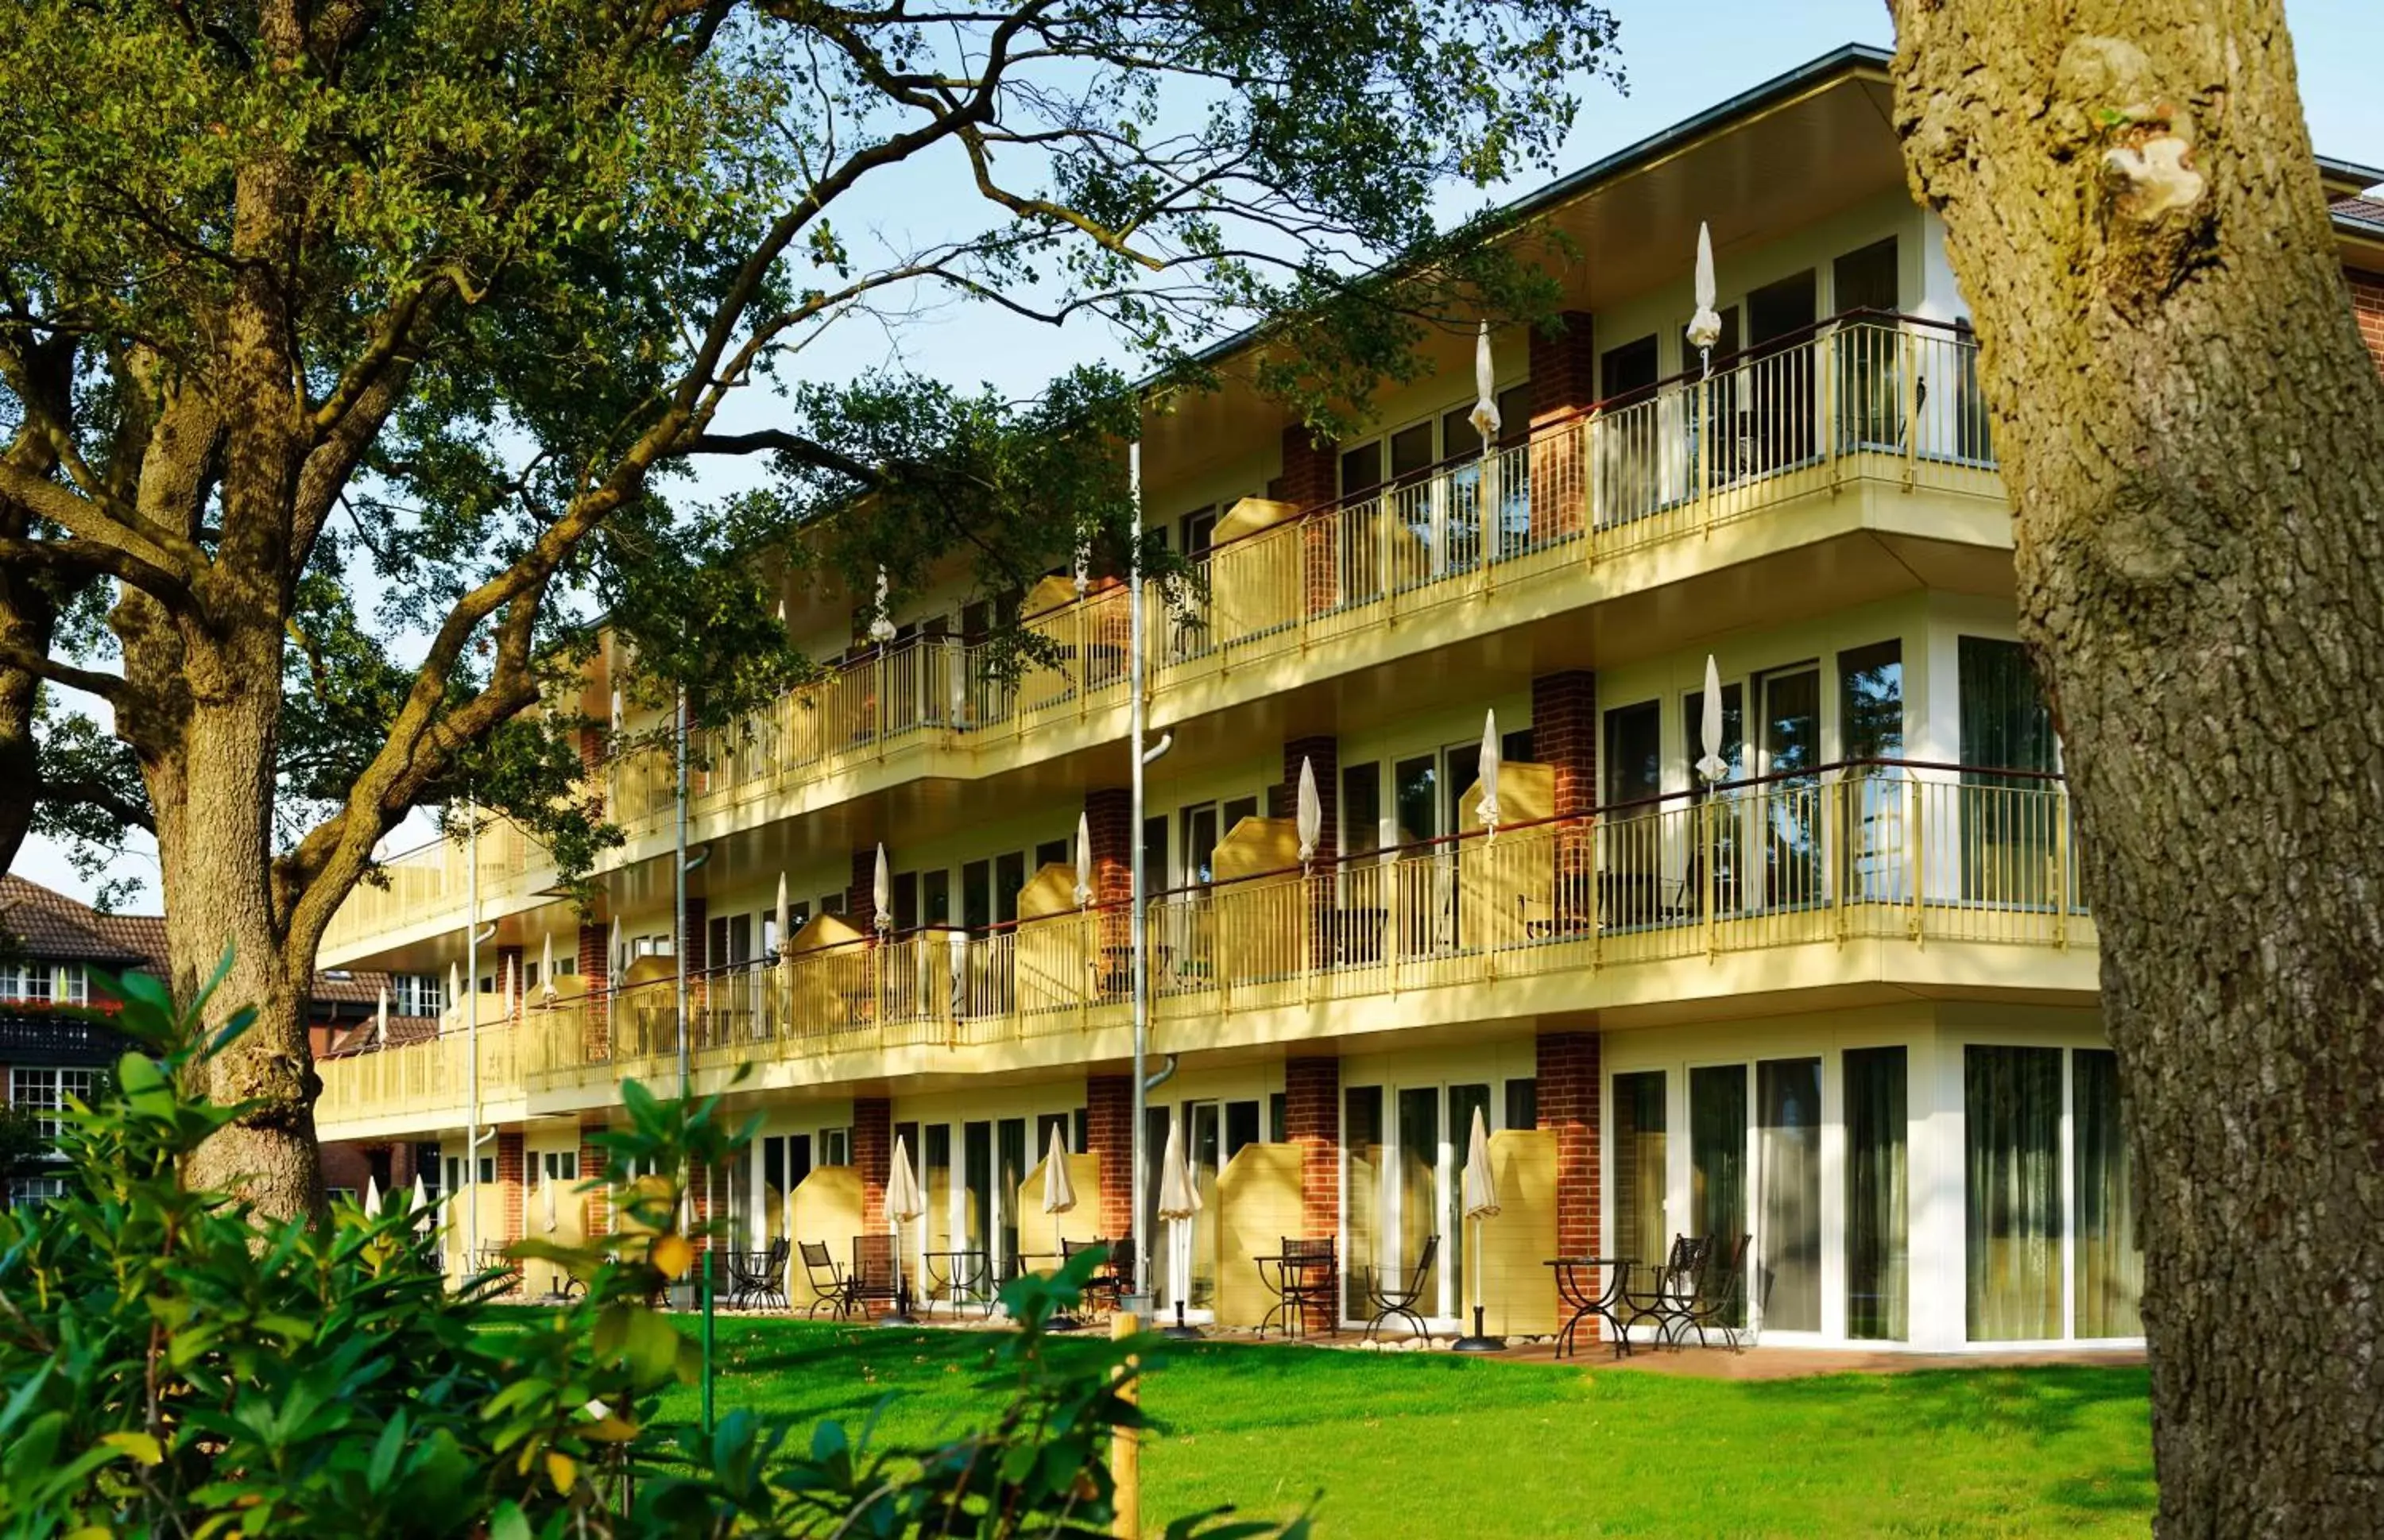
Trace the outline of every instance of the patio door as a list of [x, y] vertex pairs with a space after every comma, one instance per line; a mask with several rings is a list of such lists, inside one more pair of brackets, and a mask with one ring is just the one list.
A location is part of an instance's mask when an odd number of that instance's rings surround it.
[[1434, 1264], [1424, 1279], [1420, 1303], [1427, 1318], [1456, 1321], [1467, 1305], [1468, 1226], [1462, 1216], [1462, 1170], [1473, 1116], [1478, 1110], [1494, 1132], [1501, 1123], [1487, 1082], [1402, 1086], [1389, 1091], [1386, 1125], [1384, 1087], [1351, 1087], [1345, 1096], [1345, 1313], [1360, 1321], [1370, 1313], [1363, 1275], [1371, 1272], [1393, 1287], [1403, 1287], [1429, 1241], [1438, 1236]]
[[792, 1237], [792, 1205], [794, 1190], [811, 1172], [813, 1161], [813, 1138], [807, 1134], [765, 1136], [758, 1141], [760, 1190], [757, 1195], [757, 1237], [765, 1240]]
[[[1179, 1286], [1188, 1309], [1212, 1310], [1217, 1287], [1216, 1225], [1218, 1186], [1224, 1158], [1221, 1105], [1215, 1099], [1185, 1100], [1173, 1109], [1161, 1104], [1146, 1109], [1145, 1150], [1145, 1233], [1150, 1245], [1150, 1281], [1157, 1308], [1166, 1311], [1178, 1297]], [[1190, 1223], [1190, 1256], [1179, 1261], [1170, 1223], [1158, 1216], [1166, 1145], [1173, 1124], [1180, 1118], [1183, 1126], [1186, 1161], [1202, 1206]]]
[[1759, 750], [1758, 775], [1771, 778], [1758, 790], [1764, 831], [1766, 907], [1801, 908], [1822, 900], [1820, 789], [1816, 771], [1820, 763], [1820, 674], [1817, 664], [1765, 674], [1757, 678]]

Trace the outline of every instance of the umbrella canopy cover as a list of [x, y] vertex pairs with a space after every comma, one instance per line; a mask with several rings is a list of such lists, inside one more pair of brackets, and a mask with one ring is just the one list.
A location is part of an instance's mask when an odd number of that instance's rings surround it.
[[1487, 319], [1481, 323], [1477, 337], [1474, 366], [1477, 400], [1468, 418], [1480, 436], [1485, 455], [1494, 448], [1502, 425], [1496, 399], [1496, 379]]
[[1695, 276], [1695, 310], [1686, 330], [1687, 341], [1702, 351], [1711, 350], [1720, 340], [1722, 329], [1721, 317], [1715, 309], [1716, 283], [1709, 231], [1705, 222], [1701, 221], [1698, 232]]
[[1183, 1126], [1181, 1117], [1172, 1120], [1163, 1153], [1156, 1211], [1158, 1218], [1171, 1222], [1190, 1220], [1201, 1211], [1205, 1202], [1186, 1160]]
[[782, 956], [787, 953], [791, 936], [789, 925], [791, 914], [787, 876], [782, 869], [778, 877], [774, 916], [775, 920], [776, 952]]
[[385, 1043], [386, 1039], [390, 1003], [388, 988], [384, 983], [379, 988], [376, 1011], [376, 1025], [375, 1039], [377, 1043]]
[[1297, 790], [1296, 823], [1299, 859], [1304, 865], [1312, 860], [1320, 840], [1322, 824], [1322, 811], [1311, 759], [1303, 756]]
[[369, 1174], [363, 1197], [363, 1207], [367, 1213], [378, 1213], [381, 1206], [381, 1197], [376, 1176]]
[[1461, 1201], [1463, 1217], [1470, 1219], [1484, 1219], [1497, 1216], [1501, 1209], [1488, 1150], [1486, 1124], [1482, 1110], [1476, 1107], [1468, 1149], [1468, 1157], [1462, 1172]]
[[1723, 731], [1723, 705], [1716, 661], [1710, 653], [1707, 661], [1701, 709], [1700, 734], [1702, 755], [1696, 765], [1697, 772], [1709, 783], [1720, 781], [1728, 773], [1729, 765], [1721, 756]]
[[433, 1208], [421, 1175], [417, 1173], [413, 1185], [409, 1199], [409, 1211], [413, 1214], [417, 1234], [428, 1234], [433, 1223]]
[[916, 1218], [924, 1211], [925, 1204], [909, 1156], [906, 1141], [899, 1135], [895, 1142], [884, 1196], [885, 1211], [888, 1218], [898, 1223], [907, 1223]]
[[559, 1183], [549, 1174], [540, 1184], [542, 1196], [544, 1227], [550, 1235], [559, 1228], [556, 1188]]
[[543, 998], [551, 1002], [555, 997], [557, 992], [554, 983], [554, 963], [552, 933], [548, 932], [543, 934], [541, 953], [540, 986]]
[[447, 997], [451, 1010], [461, 1012], [466, 1003], [463, 997], [460, 972], [458, 966], [451, 962], [447, 983], [448, 988]]
[[1485, 712], [1485, 723], [1480, 746], [1478, 774], [1482, 791], [1477, 814], [1494, 839], [1500, 819], [1498, 789], [1501, 762], [1501, 746], [1494, 708]]
[[870, 640], [882, 645], [894, 640], [897, 629], [890, 618], [889, 584], [886, 569], [880, 565], [876, 572], [873, 619], [869, 628]]
[[1074, 903], [1081, 909], [1089, 903], [1092, 894], [1093, 858], [1090, 841], [1088, 814], [1080, 812], [1075, 842], [1075, 886], [1074, 891]]
[[616, 981], [622, 968], [621, 954], [620, 922], [616, 914], [611, 921], [607, 955], [607, 980], [608, 986]]
[[1072, 1211], [1077, 1199], [1068, 1171], [1068, 1151], [1059, 1126], [1053, 1125], [1048, 1146], [1044, 1172], [1042, 1208], [1045, 1213], [1062, 1214]]
[[885, 844], [881, 841], [876, 845], [873, 887], [874, 927], [882, 932], [890, 929], [892, 924], [891, 902], [891, 876]]

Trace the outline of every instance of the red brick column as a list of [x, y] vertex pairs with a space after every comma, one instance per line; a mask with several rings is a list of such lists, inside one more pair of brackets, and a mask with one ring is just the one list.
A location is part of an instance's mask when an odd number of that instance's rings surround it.
[[1294, 1058], [1285, 1064], [1286, 1136], [1301, 1151], [1304, 1231], [1309, 1238], [1331, 1238], [1338, 1236], [1340, 1184], [1339, 1069], [1337, 1058]]
[[523, 1238], [526, 1198], [524, 1178], [525, 1158], [524, 1134], [517, 1132], [501, 1132], [497, 1136], [496, 1173], [503, 1220], [503, 1236], [507, 1243]]
[[851, 1155], [860, 1178], [863, 1199], [863, 1223], [864, 1231], [873, 1233], [885, 1225], [885, 1185], [892, 1156], [890, 1099], [881, 1097], [854, 1099]]
[[[1557, 430], [1557, 426], [1574, 416], [1596, 401], [1594, 327], [1590, 314], [1570, 310], [1556, 317], [1562, 330], [1549, 337], [1534, 327], [1530, 333], [1530, 376], [1533, 400], [1530, 530], [1535, 542], [1581, 529], [1588, 493], [1584, 437]], [[1508, 424], [1505, 429], [1510, 434], [1521, 425]]]
[[[1567, 671], [1535, 677], [1532, 686], [1533, 757], [1553, 768], [1553, 812], [1557, 816], [1581, 818], [1596, 806], [1598, 725], [1596, 675], [1588, 671]], [[1582, 929], [1595, 923], [1592, 830], [1585, 820], [1558, 831], [1555, 850], [1559, 927]]]
[[591, 800], [600, 814], [605, 806], [608, 789], [604, 774], [605, 759], [604, 750], [605, 727], [590, 721], [581, 725], [577, 734], [577, 745], [582, 770], [583, 795]]
[[2379, 374], [2384, 374], [2384, 275], [2347, 268], [2345, 274], [2351, 294], [2354, 317], [2361, 335], [2376, 362]]
[[1087, 1143], [1097, 1159], [1100, 1187], [1099, 1216], [1101, 1234], [1106, 1238], [1122, 1238], [1131, 1234], [1133, 1222], [1133, 1163], [1132, 1087], [1129, 1075], [1094, 1075], [1086, 1080]]
[[844, 918], [864, 935], [873, 935], [875, 921], [875, 851], [874, 847], [853, 851], [851, 857]]
[[1337, 494], [1337, 457], [1334, 445], [1317, 443], [1307, 427], [1296, 422], [1284, 429], [1281, 441], [1282, 474], [1268, 483], [1269, 499], [1289, 503], [1303, 511], [1333, 501]]
[[[581, 1182], [599, 1180], [604, 1175], [610, 1153], [605, 1148], [591, 1141], [590, 1136], [604, 1130], [607, 1125], [602, 1113], [581, 1115], [577, 1161]], [[612, 1207], [609, 1190], [601, 1187], [584, 1196], [585, 1233], [590, 1237], [609, 1234], [612, 1226]]]
[[1536, 1041], [1537, 1109], [1540, 1126], [1555, 1132], [1558, 1147], [1557, 1203], [1558, 1254], [1571, 1257], [1596, 1255], [1600, 1223], [1600, 1086], [1601, 1037], [1594, 1032], [1569, 1032], [1542, 1035]]
[[602, 925], [583, 924], [578, 927], [577, 946], [577, 967], [585, 988], [582, 1025], [583, 1051], [588, 1062], [603, 1062], [609, 1058], [611, 1005], [604, 997], [610, 987], [609, 927]]

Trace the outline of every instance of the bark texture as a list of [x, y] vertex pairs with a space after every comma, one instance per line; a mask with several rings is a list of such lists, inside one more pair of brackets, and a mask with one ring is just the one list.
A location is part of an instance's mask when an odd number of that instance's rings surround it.
[[2119, 1059], [2142, 1198], [2160, 1531], [2165, 1535], [2372, 1534], [2384, 1525], [2384, 1392], [2377, 1359], [2384, 1252], [2384, 394], [2356, 333], [2304, 126], [2280, 0], [2140, 7], [2108, 1], [1898, 0], [1897, 118], [1915, 190], [1946, 218], [1955, 272], [1976, 314], [2001, 460], [2018, 515], [2020, 624], [2058, 710], [2082, 829], [2083, 877], [2102, 931], [2105, 1021]]

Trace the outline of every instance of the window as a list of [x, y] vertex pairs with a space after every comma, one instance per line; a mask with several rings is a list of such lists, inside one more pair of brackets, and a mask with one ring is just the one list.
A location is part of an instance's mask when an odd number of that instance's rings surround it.
[[1898, 303], [1897, 242], [1893, 236], [1837, 257], [1832, 266], [1833, 307], [1840, 313], [1855, 310], [1896, 311]]
[[1843, 1056], [1844, 1116], [1847, 1151], [1844, 1174], [1847, 1334], [1852, 1338], [1902, 1340], [1908, 1335], [1907, 1049], [1900, 1046], [1846, 1050]]
[[1036, 847], [1035, 859], [1037, 867], [1052, 864], [1073, 864], [1072, 853], [1069, 839], [1061, 839], [1042, 842]]
[[2060, 1142], [2062, 1056], [2058, 1049], [1970, 1046], [1965, 1049], [1967, 1302], [1968, 1337], [1973, 1341], [2044, 1340], [2060, 1337], [2062, 1283], [2058, 1260], [2064, 1225]]
[[2056, 768], [2057, 753], [2050, 709], [2024, 648], [2019, 642], [1963, 635], [1957, 640], [1961, 763], [1974, 769], [2050, 772]]
[[829, 1166], [849, 1166], [851, 1162], [851, 1128], [846, 1126], [823, 1129], [819, 1135], [820, 1164]]
[[1058, 1132], [1063, 1149], [1071, 1152], [1082, 1152], [1072, 1137], [1072, 1120], [1065, 1113], [1044, 1113], [1037, 1118], [1034, 1155], [1038, 1162], [1049, 1150], [1053, 1133]]
[[1244, 819], [1257, 816], [1259, 812], [1259, 800], [1253, 796], [1228, 800], [1223, 802], [1220, 821], [1221, 838], [1230, 837], [1235, 827]]
[[1536, 1104], [1536, 1079], [1533, 1077], [1508, 1078], [1504, 1087], [1505, 1114], [1504, 1128], [1510, 1130], [1533, 1130], [1538, 1126]]
[[962, 869], [962, 925], [973, 933], [984, 933], [993, 923], [992, 865], [987, 860], [966, 863]]
[[1615, 1075], [1612, 1087], [1613, 1158], [1615, 1168], [1612, 1244], [1617, 1254], [1636, 1257], [1651, 1267], [1660, 1266], [1670, 1240], [1666, 1229], [1667, 1122], [1665, 1074], [1661, 1070]]
[[435, 975], [401, 974], [391, 976], [391, 1010], [396, 1014], [416, 1016], [435, 1016], [444, 1008], [443, 981]]
[[62, 1004], [82, 1004], [87, 1002], [85, 972], [81, 963], [39, 961], [0, 962], [0, 1000]]
[[1340, 850], [1346, 857], [1371, 854], [1382, 847], [1381, 814], [1381, 774], [1379, 763], [1342, 766], [1339, 803], [1342, 825]]
[[951, 922], [950, 870], [937, 869], [923, 873], [921, 893], [923, 924], [932, 926], [949, 925]]
[[1420, 478], [1434, 463], [1433, 421], [1425, 420], [1389, 435], [1390, 478], [1395, 485]]
[[1900, 640], [1891, 640], [1838, 653], [1841, 758], [1849, 761], [1897, 759], [1905, 752]]
[[1816, 1332], [1821, 1324], [1821, 1200], [1820, 1059], [1802, 1058], [1757, 1063], [1760, 1275], [1766, 1280], [1761, 1304], [1763, 1324], [1782, 1330]]
[[55, 1142], [61, 1131], [61, 1120], [56, 1115], [66, 1109], [70, 1099], [88, 1100], [93, 1092], [97, 1072], [87, 1068], [13, 1067], [10, 1071], [10, 1104], [33, 1114], [42, 1137]]
[[1260, 1102], [1252, 1100], [1227, 1101], [1224, 1108], [1223, 1149], [1223, 1159], [1228, 1162], [1245, 1146], [1260, 1142]]
[[1168, 837], [1169, 820], [1162, 814], [1146, 817], [1143, 826], [1142, 855], [1144, 889], [1146, 897], [1158, 892], [1169, 886], [1168, 869]]
[[714, 917], [709, 921], [707, 927], [707, 964], [715, 967], [751, 962], [753, 931], [751, 915], [739, 914]]
[[915, 872], [896, 874], [892, 880], [893, 928], [898, 931], [910, 931], [919, 925], [919, 874]]
[[1186, 887], [1206, 886], [1213, 880], [1213, 853], [1219, 839], [1218, 814], [1215, 803], [1203, 803], [1181, 811], [1183, 866], [1180, 884]]
[[1178, 522], [1179, 548], [1187, 559], [1196, 561], [1207, 553], [1212, 544], [1214, 528], [1218, 516], [1216, 506], [1210, 505], [1183, 515]]
[[1660, 377], [1657, 337], [1653, 334], [1607, 351], [1600, 356], [1599, 387], [1601, 400], [1610, 401], [1655, 385]]
[[1358, 497], [1379, 487], [1383, 480], [1383, 444], [1376, 441], [1343, 452], [1340, 456], [1339, 475], [1341, 495], [1345, 498]]
[[1660, 702], [1650, 701], [1605, 713], [1604, 753], [1607, 804], [1614, 806], [1653, 799], [1661, 793]]
[[1269, 1142], [1281, 1144], [1288, 1141], [1287, 1124], [1287, 1094], [1274, 1091], [1268, 1096]]
[[1437, 758], [1432, 754], [1398, 761], [1394, 771], [1395, 814], [1398, 843], [1408, 844], [1433, 839], [1438, 833], [1439, 786]]
[[[1494, 396], [1500, 416], [1499, 445], [1508, 445], [1528, 440], [1532, 415], [1532, 391], [1528, 382], [1512, 386]], [[1482, 441], [1470, 417], [1475, 404], [1470, 400], [1461, 406], [1450, 409], [1442, 416], [1442, 459], [1454, 460], [1481, 453]]]
[[1013, 852], [999, 856], [995, 859], [993, 916], [997, 925], [1015, 922], [1018, 916], [1018, 898], [1027, 879], [1025, 859], [1024, 852]]
[[2076, 1229], [2073, 1244], [2073, 1296], [2076, 1335], [2082, 1338], [2142, 1335], [2143, 1331], [2139, 1307], [2144, 1273], [2134, 1186], [2123, 1126], [2115, 1052], [2105, 1049], [2078, 1049], [2071, 1054], [2075, 1168], [2072, 1189]]

